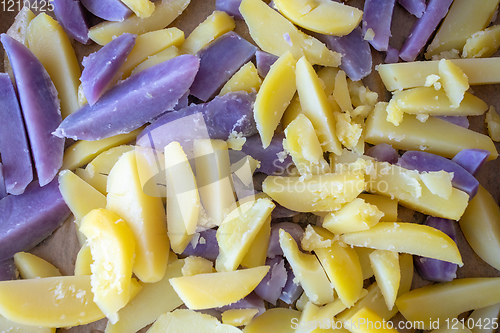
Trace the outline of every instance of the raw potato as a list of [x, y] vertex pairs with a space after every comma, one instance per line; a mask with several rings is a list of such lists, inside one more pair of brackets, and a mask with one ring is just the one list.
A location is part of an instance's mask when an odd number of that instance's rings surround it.
[[216, 10], [195, 28], [186, 39], [179, 50], [183, 53], [195, 54], [212, 41], [235, 28], [235, 20], [225, 12]]
[[268, 272], [270, 266], [261, 266], [253, 268], [236, 270], [236, 271], [210, 273], [179, 277], [169, 279], [170, 283], [178, 295], [189, 309], [194, 310], [199, 310], [219, 307], [233, 303], [247, 296], [260, 282]]
[[225, 324], [221, 324], [216, 318], [206, 314], [185, 309], [180, 309], [161, 315], [158, 319], [146, 333], [172, 333], [187, 332], [210, 333], [234, 333], [241, 332], [239, 329], [233, 326]]
[[340, 209], [343, 204], [351, 201], [364, 191], [365, 187], [364, 176], [358, 173], [346, 173], [331, 173], [323, 175], [314, 175], [304, 180], [300, 177], [294, 176], [287, 177], [281, 176], [268, 176], [263, 182], [262, 187], [264, 192], [281, 205], [289, 209], [300, 212], [326, 212]]
[[332, 109], [319, 79], [311, 64], [306, 58], [302, 57], [297, 63], [296, 74], [296, 85], [302, 111], [309, 119], [312, 123], [322, 146], [323, 150], [339, 154], [341, 153], [341, 145], [336, 136], [335, 124]]
[[295, 276], [295, 277], [299, 282], [307, 296], [313, 303], [320, 305], [332, 302], [333, 300], [333, 289], [327, 276], [317, 257], [311, 254], [301, 253], [295, 240], [285, 231], [282, 228], [279, 233], [279, 241], [285, 257], [289, 262]]
[[486, 262], [497, 269], [500, 269], [500, 258], [498, 254], [500, 251], [500, 209], [494, 198], [485, 188], [480, 185], [476, 196], [472, 199], [459, 222], [462, 231], [467, 241], [477, 255]]
[[452, 262], [462, 266], [463, 264], [461, 256], [455, 243], [451, 238], [442, 232], [434, 228], [414, 223], [380, 222], [368, 230], [344, 234], [340, 236], [340, 241], [350, 245], [366, 247], [383, 250], [387, 250], [401, 252]]
[[80, 66], [70, 41], [63, 29], [57, 22], [45, 13], [41, 13], [30, 22], [27, 33], [28, 47], [40, 61], [50, 76], [58, 92], [61, 103], [61, 111], [63, 119], [70, 114], [73, 113], [79, 109], [78, 96], [79, 79], [81, 75]]
[[118, 319], [117, 312], [127, 304], [131, 297], [131, 292], [132, 271], [136, 246], [133, 234], [131, 230], [121, 217], [110, 211], [103, 209], [95, 209], [88, 213], [83, 219], [79, 230], [86, 236], [94, 262], [91, 266], [91, 284], [94, 295], [94, 301], [112, 323], [116, 323]]
[[[94, 296], [91, 287], [90, 276], [61, 276], [35, 279], [4, 281], [0, 283], [0, 314], [9, 320], [28, 325], [51, 327], [67, 327], [87, 324], [106, 317], [93, 301]], [[26, 303], [26, 299], [32, 300]]]
[[[146, 326], [152, 323], [162, 314], [173, 310], [183, 304], [182, 301], [169, 283], [169, 279], [182, 276], [181, 270], [184, 264], [184, 260], [175, 260], [168, 264], [165, 275], [160, 281], [153, 283], [144, 283], [140, 292], [123, 308], [118, 313], [119, 317], [119, 321], [114, 324], [108, 323], [106, 327], [105, 333], [134, 333]], [[172, 253], [168, 258], [175, 257]], [[162, 294], [162, 298], [157, 296]]]
[[257, 95], [254, 107], [254, 116], [261, 139], [263, 147], [267, 148], [282, 117], [296, 90], [295, 80], [296, 78], [295, 71], [296, 61], [290, 52], [286, 52], [272, 65], [270, 71], [266, 76]]
[[113, 211], [123, 218], [132, 230], [136, 241], [136, 253], [133, 272], [143, 282], [157, 282], [164, 276], [169, 254], [169, 241], [167, 236], [165, 211], [161, 198], [147, 195], [140, 184], [137, 159], [145, 158], [139, 152], [131, 151], [122, 155], [109, 174], [108, 181], [107, 209]]
[[411, 291], [397, 298], [396, 304], [399, 310], [408, 321], [423, 321], [424, 329], [428, 329], [431, 323], [438, 320], [442, 323], [446, 323], [446, 319], [451, 319], [464, 312], [492, 305], [500, 302], [500, 278], [461, 278], [448, 282], [425, 286]]
[[410, 115], [406, 115], [398, 127], [386, 121], [386, 111], [387, 103], [379, 102], [367, 120], [364, 136], [367, 143], [374, 144], [384, 143], [391, 144], [395, 149], [410, 150], [419, 150], [429, 152], [449, 158], [453, 158], [456, 154], [464, 149], [478, 148], [487, 150], [491, 152], [488, 160], [493, 160], [498, 157], [498, 153], [492, 140], [487, 136], [471, 130], [463, 128], [434, 117], [430, 117], [425, 123], [420, 122], [415, 116]]
[[167, 190], [167, 211], [167, 228], [170, 241], [170, 246], [175, 253], [182, 253], [187, 245], [191, 240], [196, 230], [201, 205], [196, 180], [186, 155], [181, 145], [177, 142], [173, 142], [165, 147], [165, 166]]
[[248, 26], [251, 37], [262, 50], [277, 56], [281, 56], [288, 51], [292, 54], [296, 60], [304, 56], [313, 64], [336, 67], [340, 64], [341, 55], [328, 49], [325, 45], [318, 40], [300, 31], [290, 22], [261, 0], [243, 0], [239, 8], [242, 16]]
[[45, 260], [30, 253], [24, 252], [19, 252], [14, 255], [14, 262], [16, 267], [19, 272], [20, 277], [23, 279], [39, 278], [61, 276], [60, 270], [50, 263]]
[[273, 3], [281, 13], [292, 22], [305, 29], [324, 34], [328, 34], [338, 36], [348, 35], [354, 28], [358, 26], [361, 20], [363, 12], [357, 8], [345, 5], [341, 3], [334, 2], [327, 0], [294, 0], [290, 1], [282, 0], [277, 0]]
[[230, 213], [227, 216], [219, 227], [216, 234], [219, 247], [219, 254], [216, 260], [215, 265], [217, 271], [222, 272], [233, 271], [237, 269], [259, 232], [270, 216], [275, 206], [273, 202], [269, 199], [260, 199], [244, 203], [236, 208]]
[[137, 34], [141, 34], [152, 31], [163, 29], [176, 19], [186, 8], [190, 2], [190, 0], [160, 0], [162, 1], [155, 4], [155, 9], [151, 16], [147, 18], [140, 18], [135, 15], [133, 15], [122, 21], [114, 22], [109, 21], [98, 24], [90, 29], [89, 30], [89, 37], [98, 44], [103, 45], [109, 42], [113, 39], [113, 36], [118, 36], [126, 32]]
[[385, 250], [375, 250], [369, 255], [372, 268], [374, 272], [377, 283], [380, 288], [388, 309], [391, 310], [394, 306], [398, 291], [401, 277], [399, 262], [399, 256], [397, 252]]

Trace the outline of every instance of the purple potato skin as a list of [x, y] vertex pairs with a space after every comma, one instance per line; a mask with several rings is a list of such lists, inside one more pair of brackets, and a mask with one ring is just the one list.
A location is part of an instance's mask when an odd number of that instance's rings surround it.
[[282, 256], [277, 256], [273, 259], [267, 258], [266, 261], [266, 265], [270, 266], [270, 269], [266, 275], [257, 286], [254, 291], [259, 296], [264, 300], [274, 305], [275, 305], [282, 293], [282, 290], [285, 285], [287, 281], [287, 272], [285, 266], [285, 262]]
[[394, 48], [389, 45], [388, 49], [386, 52], [386, 56], [384, 60], [384, 63], [397, 63], [399, 60], [399, 50], [398, 50]]
[[422, 17], [422, 16], [426, 10], [426, 1], [424, 0], [398, 0], [398, 3], [402, 6], [411, 14], [418, 18]]
[[15, 280], [16, 278], [16, 270], [13, 258], [11, 258], [0, 261], [0, 281], [4, 281]]
[[211, 98], [221, 89], [223, 85], [241, 66], [249, 61], [254, 55], [257, 49], [256, 47], [241, 37], [235, 32], [231, 31], [219, 37], [197, 53], [197, 55], [200, 59], [200, 67], [195, 79], [190, 89], [192, 95], [205, 102]]
[[[445, 282], [453, 280], [456, 276], [458, 265], [448, 262], [435, 259], [417, 256], [414, 256], [414, 263], [418, 273], [422, 278], [430, 281]], [[429, 216], [424, 224], [440, 230], [446, 234], [456, 242], [456, 238], [455, 221], [436, 217]]]
[[452, 181], [452, 186], [465, 192], [469, 195], [469, 201], [474, 197], [478, 190], [479, 184], [478, 180], [471, 174], [457, 163], [444, 157], [430, 153], [418, 151], [406, 151], [401, 157], [398, 162], [401, 167], [412, 170], [416, 170], [420, 172], [427, 172], [443, 170], [447, 172], [453, 172], [454, 175]]
[[453, 0], [430, 0], [424, 13], [413, 26], [409, 35], [400, 51], [400, 58], [406, 61], [414, 61], [423, 49], [430, 37], [441, 21], [446, 15]]
[[374, 33], [374, 38], [368, 42], [378, 51], [388, 51], [389, 39], [391, 35], [391, 25], [395, 1], [396, 0], [366, 0], [364, 5], [363, 16], [363, 21], [362, 25], [363, 29], [363, 34], [366, 34], [368, 29], [372, 29]]
[[64, 146], [64, 139], [51, 134], [61, 123], [62, 118], [57, 90], [43, 66], [33, 53], [25, 46], [6, 34], [1, 34], [1, 40], [11, 63], [17, 87], [23, 115], [40, 186], [44, 186], [52, 181], [62, 165]]
[[435, 117], [446, 121], [464, 128], [469, 128], [469, 121], [467, 117], [468, 116], [435, 116]]
[[60, 192], [58, 185], [58, 179], [54, 180], [41, 188], [35, 181], [28, 186], [23, 194], [16, 196], [10, 195], [0, 200], [0, 261], [10, 258], [17, 252], [29, 250], [38, 244], [54, 232], [66, 219], [69, 215], [70, 211], [65, 202]]
[[221, 307], [217, 308], [218, 311], [223, 312], [232, 309], [256, 309], [259, 311], [256, 316], [260, 315], [266, 311], [264, 300], [259, 297], [255, 292], [251, 292], [251, 293], [242, 299], [234, 303]]
[[66, 32], [68, 36], [83, 44], [89, 44], [90, 39], [88, 33], [89, 28], [86, 20], [85, 13], [79, 0], [53, 0], [52, 2], [56, 19]]
[[192, 242], [189, 243], [182, 254], [182, 256], [198, 256], [214, 261], [217, 257], [219, 253], [219, 248], [218, 243], [216, 237], [216, 229], [208, 229], [201, 232], [196, 245], [194, 248]]
[[362, 31], [360, 27], [353, 30], [350, 34], [340, 37], [314, 33], [313, 36], [314, 36], [325, 44], [331, 50], [339, 53], [342, 55], [340, 67], [352, 81], [358, 81], [370, 74], [372, 70], [372, 58], [370, 44], [364, 39]]
[[470, 173], [475, 176], [484, 163], [486, 162], [490, 155], [490, 151], [479, 149], [465, 149], [453, 156], [452, 161], [453, 161], [461, 166]]
[[243, 18], [239, 10], [239, 6], [240, 6], [242, 0], [216, 0], [215, 4], [216, 10], [223, 11], [225, 12], [231, 16], [237, 19], [242, 20]]
[[7, 196], [7, 194], [4, 177], [3, 165], [0, 162], [0, 200]]
[[98, 140], [121, 134], [127, 133], [140, 127], [166, 111], [173, 109], [192, 83], [199, 66], [199, 59], [192, 55], [181, 55], [170, 60], [160, 63], [134, 75], [116, 85], [103, 95], [93, 106], [85, 105], [81, 109], [65, 118], [54, 134], [59, 137], [65, 137], [77, 140], [87, 140], [91, 141]]
[[281, 222], [272, 225], [271, 230], [267, 254], [267, 257], [272, 259], [278, 256], [283, 256], [283, 252], [280, 245], [279, 240], [279, 230], [282, 229], [289, 233], [292, 237], [297, 243], [300, 249], [301, 239], [304, 232], [301, 226], [296, 223], [290, 222]]
[[[168, 112], [158, 118], [150, 125], [143, 130], [137, 137], [137, 144], [144, 147], [153, 147], [157, 150], [163, 150], [165, 146], [174, 141], [185, 143], [191, 142], [203, 133], [208, 133], [208, 137], [212, 139], [217, 139], [226, 140], [232, 132], [240, 133], [244, 136], [251, 136], [257, 133], [256, 127], [253, 115], [253, 104], [255, 100], [255, 93], [237, 92], [232, 92], [221, 96], [217, 96], [210, 102], [198, 104], [192, 104], [185, 108], [178, 111]], [[193, 123], [189, 128], [181, 126], [178, 120], [188, 116], [186, 125]], [[200, 124], [201, 117], [195, 115], [201, 113], [205, 124]], [[206, 126], [206, 132], [201, 128], [195, 129], [197, 125]]]
[[84, 58], [82, 62], [84, 68], [80, 79], [82, 83], [82, 88], [85, 96], [90, 106], [94, 105], [97, 100], [117, 81], [120, 75], [120, 68], [127, 58], [135, 44], [136, 38], [135, 34], [124, 33], [97, 51]]
[[122, 21], [127, 18], [132, 14], [132, 10], [131, 10], [119, 0], [80, 0], [83, 6], [90, 12], [96, 16], [105, 20], [110, 21]]
[[285, 285], [282, 290], [282, 293], [279, 299], [288, 304], [292, 304], [300, 297], [303, 292], [303, 288], [298, 284], [294, 282], [295, 276], [289, 264], [287, 262], [285, 266], [287, 273], [287, 280]]
[[283, 140], [285, 137], [283, 132], [277, 132], [273, 137], [269, 146], [265, 150], [262, 146], [260, 135], [258, 134], [248, 137], [242, 148], [242, 151], [247, 154], [260, 161], [260, 167], [255, 171], [264, 173], [268, 175], [288, 175], [288, 169], [293, 163], [290, 155], [286, 155], [281, 161], [277, 154], [284, 152], [283, 145]]
[[395, 149], [389, 144], [382, 143], [371, 147], [366, 150], [365, 155], [370, 156], [374, 158], [380, 162], [387, 162], [393, 164], [397, 162], [400, 156], [396, 149]]
[[0, 73], [0, 98], [2, 102], [0, 104], [0, 117], [2, 120], [0, 123], [0, 154], [2, 158], [3, 168], [3, 173], [2, 184], [6, 193], [17, 195], [22, 194], [27, 186], [33, 179], [33, 174], [30, 149], [22, 115], [18, 100], [11, 80], [8, 74], [4, 73]]
[[257, 50], [255, 54], [257, 67], [258, 74], [262, 77], [266, 76], [270, 69], [270, 68], [278, 58], [276, 55], [266, 52], [265, 51]]

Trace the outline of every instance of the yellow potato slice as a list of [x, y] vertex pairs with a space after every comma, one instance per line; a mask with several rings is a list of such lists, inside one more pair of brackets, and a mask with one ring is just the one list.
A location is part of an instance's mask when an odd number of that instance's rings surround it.
[[389, 324], [380, 316], [372, 309], [367, 307], [363, 307], [357, 312], [352, 316], [348, 322], [344, 322], [345, 327], [352, 333], [399, 333], [393, 326]]
[[83, 219], [79, 230], [86, 236], [94, 262], [91, 266], [91, 280], [92, 290], [94, 294], [94, 301], [112, 323], [115, 323], [118, 319], [117, 311], [127, 304], [131, 297], [130, 291], [131, 287], [132, 271], [136, 246], [133, 233], [121, 217], [114, 213], [105, 209], [95, 209], [88, 213]]
[[63, 163], [61, 169], [67, 169], [72, 170], [84, 166], [95, 158], [100, 154], [108, 149], [128, 143], [134, 140], [138, 134], [142, 131], [142, 127], [127, 134], [121, 134], [104, 139], [93, 141], [89, 141], [81, 140], [76, 142], [67, 148], [64, 153]]
[[295, 240], [285, 230], [280, 230], [279, 237], [280, 245], [286, 258], [289, 262], [295, 276], [304, 290], [309, 299], [314, 303], [320, 305], [332, 302], [333, 300], [333, 289], [327, 276], [317, 257], [311, 254], [301, 253]]
[[464, 98], [464, 94], [469, 88], [468, 78], [459, 66], [456, 65], [449, 60], [443, 59], [439, 61], [438, 67], [438, 71], [441, 83], [445, 92], [451, 103], [450, 106], [452, 108], [458, 108]]
[[212, 41], [226, 33], [235, 29], [235, 20], [225, 12], [216, 10], [195, 28], [186, 39], [180, 48], [181, 53], [195, 54]]
[[[169, 252], [169, 241], [167, 236], [165, 210], [161, 198], [144, 193], [139, 177], [138, 165], [137, 160], [145, 158], [139, 151], [131, 151], [123, 154], [112, 168], [108, 178], [108, 191], [106, 208], [116, 213], [124, 219], [133, 232], [136, 243], [136, 252], [133, 272], [142, 282], [156, 282], [162, 279], [167, 265]], [[146, 169], [147, 163], [141, 163]]]
[[350, 245], [366, 247], [383, 250], [395, 251], [417, 255], [455, 263], [461, 266], [463, 265], [462, 258], [454, 241], [444, 233], [434, 228], [428, 226], [412, 223], [380, 222], [366, 231], [347, 233], [340, 236], [340, 241]]
[[273, 199], [283, 206], [290, 209], [301, 212], [320, 212], [331, 211], [340, 209], [342, 205], [356, 198], [365, 188], [364, 176], [359, 173], [346, 173], [338, 173], [319, 175], [313, 175], [307, 179], [295, 176], [283, 177], [285, 176], [268, 176], [264, 181], [262, 185], [263, 191]]
[[500, 302], [500, 278], [464, 278], [456, 279], [450, 282], [441, 283], [418, 288], [404, 294], [397, 299], [396, 304], [399, 310], [407, 320], [413, 322], [422, 321], [424, 325], [423, 329], [428, 329], [433, 322], [439, 321], [446, 324], [447, 319], [451, 324], [451, 319], [464, 312], [493, 305]]
[[30, 253], [24, 252], [19, 252], [14, 255], [14, 263], [18, 271], [21, 278], [26, 279], [39, 278], [61, 276], [60, 270], [47, 261], [37, 256]]
[[486, 262], [497, 269], [500, 269], [500, 258], [498, 254], [500, 250], [500, 209], [494, 198], [484, 187], [480, 185], [476, 196], [470, 201], [468, 206], [459, 222], [462, 231], [467, 241], [477, 255]]
[[285, 308], [273, 308], [266, 311], [261, 315], [253, 319], [245, 328], [245, 333], [259, 333], [268, 331], [278, 333], [290, 333], [294, 331], [294, 329], [298, 327], [300, 312], [296, 310]]
[[219, 227], [216, 234], [219, 247], [219, 254], [217, 257], [215, 265], [217, 271], [222, 272], [233, 271], [237, 269], [264, 224], [268, 220], [275, 205], [270, 199], [257, 199], [259, 200], [246, 202], [230, 212]]
[[462, 57], [467, 58], [484, 58], [491, 57], [499, 49], [500, 45], [500, 25], [495, 25], [482, 30], [475, 33], [469, 38], [467, 40], [463, 48]]
[[397, 252], [386, 250], [374, 250], [369, 256], [373, 272], [374, 272], [375, 278], [381, 291], [387, 306], [390, 311], [393, 307], [396, 299], [401, 277], [399, 262], [399, 256]]
[[238, 70], [226, 83], [221, 90], [219, 94], [221, 96], [229, 92], [238, 91], [245, 91], [249, 93], [258, 92], [262, 83], [262, 80], [258, 74], [257, 69], [253, 63], [249, 61]]
[[372, 144], [386, 143], [391, 145], [396, 149], [425, 151], [446, 157], [451, 158], [464, 149], [475, 148], [489, 150], [491, 154], [488, 160], [492, 160], [498, 157], [498, 153], [492, 140], [487, 136], [471, 130], [463, 128], [434, 117], [430, 117], [425, 123], [420, 122], [415, 116], [410, 115], [406, 115], [401, 123], [397, 127], [386, 120], [387, 113], [386, 111], [387, 103], [379, 102], [367, 120], [364, 134], [366, 142]]
[[331, 212], [325, 216], [322, 226], [326, 229], [335, 234], [342, 234], [342, 233], [366, 230], [378, 223], [383, 215], [383, 213], [375, 206], [365, 202], [362, 198], [357, 198], [348, 203], [339, 210], [334, 212]]
[[248, 268], [256, 267], [265, 265], [271, 230], [271, 216], [268, 216], [267, 220], [262, 225], [254, 240], [251, 244], [246, 253], [243, 257], [241, 261], [241, 266]]
[[336, 136], [335, 124], [332, 109], [319, 79], [311, 64], [306, 58], [302, 57], [297, 63], [296, 72], [296, 85], [302, 111], [308, 118], [312, 122], [324, 151], [333, 152], [337, 154], [341, 154], [341, 145]]
[[264, 149], [268, 147], [281, 118], [296, 91], [295, 78], [295, 69], [296, 61], [290, 52], [286, 52], [272, 65], [270, 71], [266, 76], [257, 95], [254, 107], [254, 116]]
[[148, 57], [152, 56], [172, 46], [179, 47], [184, 41], [184, 32], [174, 27], [174, 28], [163, 29], [149, 32], [137, 36], [135, 44], [126, 60], [121, 67], [120, 70], [123, 74], [123, 78], [127, 78], [137, 66], [148, 59]]
[[180, 54], [179, 49], [175, 46], [171, 46], [155, 54], [150, 56], [134, 68], [131, 74], [132, 75], [142, 71], [155, 65], [166, 61], [172, 59]]
[[188, 332], [211, 333], [237, 333], [242, 331], [233, 326], [225, 324], [221, 324], [218, 319], [210, 315], [186, 309], [180, 309], [161, 315], [158, 319], [146, 333], [171, 333]]
[[90, 246], [87, 244], [83, 244], [79, 251], [75, 262], [75, 266], [74, 275], [90, 275], [92, 274], [91, 270], [91, 266], [93, 262], [92, 253], [91, 255]]
[[40, 61], [50, 76], [58, 93], [58, 96], [61, 102], [61, 112], [63, 119], [80, 108], [78, 101], [78, 88], [80, 84], [79, 79], [81, 75], [80, 67], [74, 50], [68, 37], [61, 26], [52, 18], [45, 13], [41, 13], [30, 22], [27, 33], [28, 47]]
[[328, 49], [325, 45], [318, 40], [300, 31], [289, 21], [261, 0], [243, 0], [240, 5], [239, 10], [248, 26], [251, 37], [262, 50], [273, 54], [277, 56], [281, 56], [288, 51], [292, 54], [296, 60], [304, 56], [313, 64], [336, 67], [340, 64], [341, 55]]
[[254, 317], [258, 314], [259, 310], [257, 309], [247, 308], [249, 309], [233, 309], [227, 310], [222, 313], [222, 322], [225, 324], [235, 326], [246, 326], [252, 319]]
[[303, 28], [320, 33], [341, 36], [349, 34], [354, 28], [358, 26], [361, 20], [363, 12], [357, 8], [328, 0], [294, 0], [290, 1], [282, 0], [277, 0], [273, 2], [279, 11], [292, 22]]
[[268, 272], [270, 266], [259, 266], [259, 267], [244, 269], [233, 271], [202, 274], [172, 278], [168, 280], [178, 295], [189, 309], [195, 310], [199, 310], [219, 307], [233, 303], [247, 296], [260, 282]]
[[114, 22], [108, 21], [100, 23], [89, 29], [89, 37], [98, 44], [104, 45], [113, 40], [113, 37], [119, 36], [124, 33], [140, 34], [165, 28], [177, 18], [186, 8], [190, 2], [190, 0], [162, 0], [156, 3], [154, 12], [148, 18], [141, 18], [135, 15], [132, 15], [128, 18], [120, 22]]
[[[35, 279], [4, 281], [0, 283], [0, 314], [9, 320], [27, 325], [50, 327], [67, 327], [87, 324], [106, 317], [93, 300], [94, 296], [91, 288], [91, 276], [60, 276]], [[31, 302], [26, 302], [27, 298]]]
[[210, 273], [214, 272], [213, 262], [209, 260], [202, 257], [189, 256], [184, 259], [184, 265], [182, 268], [182, 276], [190, 276], [199, 274]]
[[[168, 264], [166, 272], [164, 276], [160, 281], [153, 283], [148, 283], [142, 284], [142, 288], [136, 297], [132, 298], [128, 304], [118, 312], [119, 320], [113, 324], [109, 320], [104, 333], [116, 333], [135, 332], [152, 323], [162, 314], [172, 311], [183, 304], [182, 301], [169, 283], [169, 279], [182, 276], [181, 270], [184, 265], [184, 260], [175, 260]], [[162, 298], [157, 296], [162, 294]], [[174, 257], [172, 254], [169, 258]]]
[[176, 253], [182, 253], [187, 245], [191, 240], [196, 230], [201, 204], [196, 180], [186, 155], [181, 145], [177, 142], [172, 142], [164, 148], [165, 158], [165, 165], [167, 185], [167, 228], [172, 250]]
[[152, 2], [148, 0], [120, 0], [128, 7], [140, 18], [146, 18], [151, 16], [155, 9], [155, 4]]

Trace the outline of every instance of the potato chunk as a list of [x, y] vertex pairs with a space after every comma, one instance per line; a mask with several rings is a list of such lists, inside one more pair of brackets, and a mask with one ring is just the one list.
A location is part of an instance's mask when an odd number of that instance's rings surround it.
[[[108, 178], [107, 209], [116, 213], [124, 219], [133, 232], [136, 243], [136, 253], [133, 271], [142, 282], [157, 282], [164, 276], [168, 260], [169, 250], [169, 241], [167, 236], [165, 211], [161, 198], [144, 193], [139, 177], [138, 164], [136, 160], [146, 158], [138, 151], [131, 151], [122, 155], [113, 167]], [[142, 167], [146, 170], [148, 163], [141, 163]]]
[[171, 278], [170, 283], [178, 295], [189, 309], [195, 310], [199, 310], [219, 307], [233, 303], [247, 296], [260, 282], [268, 272], [270, 266], [260, 266], [255, 268], [243, 269], [234, 271], [210, 273]]
[[187, 332], [210, 333], [236, 333], [241, 332], [239, 329], [233, 326], [225, 324], [221, 324], [218, 319], [209, 315], [185, 309], [179, 309], [172, 312], [169, 312], [161, 315], [158, 319], [146, 333], [170, 333]]
[[444, 233], [434, 228], [428, 226], [412, 223], [384, 222], [380, 222], [366, 231], [347, 233], [340, 236], [340, 241], [350, 245], [366, 247], [377, 249], [394, 251], [412, 254], [447, 261], [463, 266], [462, 259], [456, 244], [453, 240]]
[[48, 277], [61, 276], [60, 270], [47, 261], [37, 256], [30, 253], [24, 252], [19, 252], [14, 255], [14, 263], [22, 279], [39, 278]]
[[94, 262], [91, 266], [91, 283], [94, 294], [94, 301], [113, 324], [118, 320], [117, 312], [127, 304], [131, 296], [130, 292], [131, 286], [132, 270], [135, 252], [135, 242], [133, 233], [125, 222], [119, 216], [112, 212], [104, 209], [96, 209], [89, 212], [83, 219], [79, 230], [86, 236]]
[[335, 234], [339, 234], [356, 231], [366, 230], [378, 223], [384, 214], [375, 206], [365, 202], [362, 198], [357, 198], [343, 206], [339, 211], [329, 213], [325, 218], [323, 222], [323, 227]]
[[375, 278], [380, 288], [385, 300], [387, 306], [390, 311], [393, 307], [396, 299], [401, 277], [399, 262], [399, 256], [397, 252], [386, 250], [375, 250], [370, 255], [370, 262], [375, 275]]
[[303, 28], [320, 33], [341, 36], [349, 34], [360, 22], [362, 17], [363, 12], [357, 8], [328, 0], [294, 0], [290, 1], [280, 0], [276, 0], [274, 3], [278, 10], [292, 22]]

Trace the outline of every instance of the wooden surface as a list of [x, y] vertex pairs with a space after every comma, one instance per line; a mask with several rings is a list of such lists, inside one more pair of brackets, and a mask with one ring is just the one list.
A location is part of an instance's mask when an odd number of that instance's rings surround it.
[[[49, 261], [58, 267], [65, 276], [73, 274], [74, 264], [79, 247], [72, 219], [71, 218], [51, 236], [31, 251], [35, 254]], [[460, 231], [458, 237], [458, 244], [466, 265], [458, 269], [458, 277], [500, 276], [500, 273], [477, 257], [470, 248]], [[183, 30], [186, 36], [215, 9], [215, 0], [192, 0], [186, 11], [170, 26], [175, 26]], [[500, 197], [500, 179], [498, 175], [500, 170], [500, 159], [488, 163], [483, 167], [478, 176], [480, 182], [494, 197], [498, 204]], [[400, 48], [415, 19], [397, 5], [392, 26], [393, 36], [391, 43], [392, 47]], [[488, 86], [477, 86], [473, 88], [475, 94], [491, 105], [500, 110], [500, 85], [490, 85]], [[381, 100], [387, 100], [390, 96], [379, 79], [375, 70], [370, 77], [363, 80], [371, 89], [377, 91]], [[105, 319], [90, 325], [58, 330], [62, 332], [81, 333], [104, 331]], [[4, 33], [12, 23], [15, 12], [0, 12], [0, 31]], [[422, 219], [424, 215], [401, 208], [400, 219], [407, 221], [416, 221]], [[486, 133], [484, 122], [484, 116], [479, 117], [470, 117], [471, 128], [482, 133]], [[98, 48], [95, 44], [87, 47], [75, 46], [79, 59]], [[248, 39], [248, 31], [243, 21], [237, 21], [237, 32]], [[415, 273], [414, 288], [428, 283], [421, 279]], [[383, 59], [384, 55], [374, 51], [373, 53], [375, 64]], [[350, 0], [348, 3], [362, 8], [363, 0]], [[0, 60], [3, 60], [3, 52], [0, 52]], [[496, 147], [500, 150], [500, 145], [496, 142]], [[401, 319], [400, 314], [395, 320]]]

